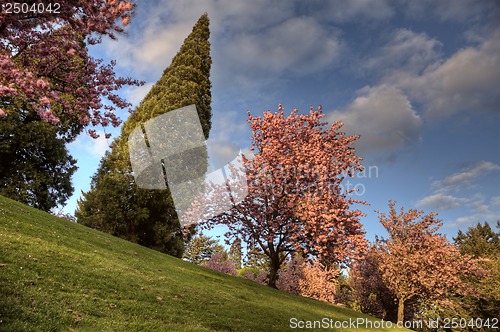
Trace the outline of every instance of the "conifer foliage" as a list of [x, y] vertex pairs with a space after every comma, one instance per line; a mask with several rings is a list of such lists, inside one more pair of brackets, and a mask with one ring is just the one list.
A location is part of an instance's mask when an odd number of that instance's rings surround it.
[[58, 128], [47, 123], [38, 120], [34, 112], [19, 111], [7, 117], [0, 118], [0, 169], [0, 194], [48, 212], [58, 205], [63, 205], [73, 192], [73, 188], [71, 184], [71, 177], [76, 170], [76, 161], [69, 154], [62, 139], [58, 137], [57, 132]]
[[481, 260], [481, 267], [487, 271], [487, 276], [478, 282], [477, 278], [469, 277], [466, 281], [477, 291], [477, 296], [470, 296], [462, 299], [458, 299], [466, 304], [460, 303], [462, 306], [467, 307], [471, 317], [481, 317], [486, 320], [490, 317], [500, 317], [500, 221], [497, 221], [497, 232], [486, 222], [469, 227], [465, 233], [459, 230], [457, 236], [453, 238], [455, 243], [459, 247], [461, 254], [470, 255]]
[[194, 237], [186, 244], [185, 249], [183, 256], [183, 259], [192, 263], [199, 265], [208, 262], [215, 253], [224, 251], [224, 247], [216, 240], [201, 233]]
[[[99, 44], [104, 35], [113, 39], [124, 31], [124, 27], [129, 23], [135, 7], [131, 1], [125, 0], [106, 1], [100, 0], [63, 0], [55, 2], [28, 1], [14, 2], [3, 1], [0, 13], [0, 160], [0, 194], [4, 195], [48, 212], [58, 205], [63, 205], [72, 194], [71, 176], [76, 170], [75, 161], [69, 154], [64, 144], [74, 141], [87, 125], [117, 126], [121, 123], [114, 111], [131, 107], [130, 103], [116, 93], [123, 87], [129, 85], [142, 85], [138, 80], [117, 76], [114, 69], [115, 61], [106, 63], [89, 55], [89, 46]], [[89, 134], [94, 138], [98, 136], [94, 130], [89, 130]]]
[[205, 138], [208, 138], [211, 125], [211, 84], [209, 79], [211, 64], [209, 36], [209, 17], [205, 13], [200, 18], [167, 69], [165, 69], [162, 76], [123, 125], [121, 135], [114, 140], [111, 151], [104, 156], [97, 172], [93, 177], [90, 191], [83, 194], [83, 198], [79, 201], [76, 215], [80, 223], [181, 258], [183, 250], [182, 231], [169, 190], [151, 190], [139, 188], [134, 181], [128, 150], [128, 137], [133, 130], [145, 122], [167, 112], [192, 104], [196, 105]]

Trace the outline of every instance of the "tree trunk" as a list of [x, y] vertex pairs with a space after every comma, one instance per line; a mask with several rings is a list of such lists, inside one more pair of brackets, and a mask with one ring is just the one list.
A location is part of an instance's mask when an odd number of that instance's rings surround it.
[[275, 258], [274, 255], [271, 259], [270, 264], [270, 270], [268, 280], [268, 285], [274, 288], [277, 288], [276, 283], [276, 282], [278, 278], [278, 273], [280, 266], [279, 256], [275, 254]]
[[398, 299], [398, 308], [397, 321], [403, 323], [404, 321], [404, 304], [405, 300], [403, 298], [399, 298], [401, 299]]

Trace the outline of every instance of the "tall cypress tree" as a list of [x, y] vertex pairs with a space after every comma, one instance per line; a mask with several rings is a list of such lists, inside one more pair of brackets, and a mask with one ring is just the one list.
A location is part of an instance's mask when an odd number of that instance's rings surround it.
[[[208, 138], [211, 125], [211, 83], [209, 78], [211, 65], [208, 15], [204, 14], [200, 18], [178, 52], [173, 59], [171, 65], [165, 69], [162, 76], [123, 125], [120, 136], [114, 140], [111, 151], [104, 156], [97, 172], [92, 179], [91, 188], [79, 201], [76, 216], [80, 223], [166, 253], [181, 257], [183, 252], [182, 231], [169, 190], [151, 190], [139, 188], [134, 181], [129, 157], [128, 138], [132, 131], [145, 122], [162, 114], [195, 103], [205, 139]], [[206, 159], [206, 149], [202, 154]]]

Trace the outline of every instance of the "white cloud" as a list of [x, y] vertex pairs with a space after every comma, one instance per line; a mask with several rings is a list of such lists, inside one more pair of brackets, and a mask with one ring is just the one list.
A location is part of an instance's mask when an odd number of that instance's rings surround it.
[[482, 201], [475, 201], [471, 203], [473, 204], [472, 205], [473, 209], [479, 213], [484, 213], [489, 211], [489, 206]]
[[[255, 0], [251, 1], [241, 0], [211, 0], [202, 2], [208, 2], [210, 7], [208, 11], [209, 15], [214, 23], [214, 33], [218, 34], [231, 32], [236, 33], [252, 31], [258, 31], [294, 16], [294, 1], [286, 0]], [[192, 0], [193, 6], [197, 6], [200, 1]]]
[[365, 60], [363, 65], [366, 69], [373, 70], [386, 77], [385, 82], [397, 81], [398, 74], [409, 72], [416, 74], [427, 68], [430, 65], [435, 63], [439, 60], [441, 43], [435, 39], [431, 38], [424, 33], [416, 33], [407, 29], [398, 29], [393, 33], [389, 42], [374, 53], [376, 54]]
[[309, 10], [313, 12], [315, 16], [338, 23], [346, 22], [355, 18], [361, 20], [365, 19], [380, 20], [387, 19], [391, 17], [395, 14], [395, 10], [387, 0], [342, 0], [330, 1], [314, 0], [312, 1], [306, 1], [301, 2], [309, 4]]
[[327, 119], [331, 122], [338, 120], [343, 121], [346, 132], [350, 134], [360, 134], [361, 136], [357, 144], [357, 148], [364, 152], [393, 152], [408, 145], [412, 144], [419, 140], [422, 121], [418, 115], [413, 109], [408, 99], [397, 88], [381, 85], [383, 86], [367, 87], [358, 92], [358, 97], [350, 104], [346, 107], [338, 111], [333, 112]]
[[[197, 20], [204, 12], [209, 12], [213, 63], [211, 76], [214, 87], [221, 87], [234, 94], [233, 88], [241, 95], [241, 89], [248, 95], [274, 86], [291, 74], [301, 75], [319, 72], [334, 64], [339, 57], [342, 47], [337, 31], [323, 21], [320, 14], [324, 12], [324, 5], [304, 4], [298, 1], [280, 0], [269, 1], [265, 0], [248, 1], [240, 0], [175, 0], [141, 3], [137, 8], [137, 12], [127, 30], [131, 33], [127, 36], [120, 36], [118, 41], [105, 40], [103, 45], [108, 57], [116, 59], [119, 67], [133, 72], [132, 75], [148, 80], [157, 80], [160, 74], [169, 64]], [[378, 8], [377, 1], [364, 1], [341, 3], [339, 8], [345, 8], [349, 17], [360, 15], [378, 13], [365, 8], [371, 6]]]
[[477, 222], [477, 220], [475, 216], [466, 216], [464, 217], [460, 217], [456, 219], [456, 222], [464, 224], [468, 223]]
[[180, 22], [173, 24], [154, 24], [155, 20], [150, 20], [148, 25], [140, 29], [140, 35], [135, 34], [129, 37], [121, 37], [118, 42], [107, 39], [102, 43], [109, 57], [117, 59], [117, 63], [124, 68], [132, 69], [135, 73], [141, 75], [155, 73], [160, 73], [170, 64], [173, 57], [178, 52], [183, 41], [188, 35], [196, 21], [186, 22]]
[[240, 152], [248, 159], [252, 159], [254, 155], [253, 152], [246, 148], [243, 149], [238, 146], [232, 142], [227, 141], [218, 141], [208, 140], [207, 144], [209, 155], [209, 171], [214, 171], [225, 166], [236, 158]]
[[334, 32], [311, 17], [296, 17], [272, 26], [258, 33], [245, 33], [234, 36], [233, 40], [224, 48], [224, 53], [227, 58], [226, 69], [233, 73], [239, 69], [242, 73], [251, 77], [260, 76], [268, 77], [283, 73], [307, 74], [321, 70], [334, 62], [340, 53], [341, 46]]
[[473, 44], [456, 52], [446, 59], [442, 58], [441, 43], [422, 33], [416, 33], [406, 29], [401, 29], [395, 32], [389, 42], [364, 61], [363, 67], [379, 77], [379, 81], [375, 86], [387, 85], [400, 90], [412, 103], [421, 105], [424, 117], [429, 120], [442, 119], [458, 113], [495, 112], [500, 112], [500, 27], [484, 37], [474, 36]]
[[[222, 0], [165, 0], [141, 4], [137, 7], [137, 13], [128, 29], [129, 37], [120, 36], [119, 41], [106, 41], [102, 44], [110, 57], [118, 60], [118, 65], [136, 72], [136, 76], [150, 80], [157, 79], [162, 70], [167, 67], [201, 13], [208, 12], [211, 20], [211, 35], [213, 64], [212, 77], [214, 86], [248, 88], [247, 92], [280, 80], [290, 73], [300, 75], [319, 72], [334, 64], [343, 53], [344, 47], [338, 32], [325, 22], [343, 23], [366, 18], [380, 20], [392, 17], [400, 7], [409, 12], [431, 15], [435, 10], [444, 19], [451, 18], [458, 19], [496, 11], [488, 1], [463, 0], [443, 1], [428, 1], [421, 4], [408, 3], [396, 6], [385, 0], [342, 0], [325, 2], [316, 0], [306, 2], [283, 0], [266, 1]], [[430, 118], [446, 116], [461, 111], [498, 110], [500, 90], [500, 29], [479, 45], [465, 48], [446, 60], [439, 58], [439, 42], [422, 33], [415, 33], [406, 29], [400, 29], [394, 34], [393, 39], [371, 58], [366, 60], [365, 68], [378, 69], [384, 75], [379, 84], [391, 85], [401, 90], [412, 103], [421, 103]]]
[[105, 152], [111, 148], [109, 148], [111, 141], [105, 138], [105, 133], [100, 130], [96, 130], [97, 134], [100, 135], [99, 138], [95, 139], [86, 134], [79, 135], [75, 141], [69, 144], [69, 148], [73, 151], [74, 150], [78, 151], [84, 155], [95, 158], [99, 159], [104, 156]]
[[[212, 119], [212, 127], [209, 139], [210, 141], [219, 142], [226, 141], [229, 137], [233, 137], [241, 139], [247, 144], [248, 144], [251, 133], [250, 127], [246, 120], [246, 114], [244, 117], [236, 111], [222, 110], [216, 110]], [[234, 143], [241, 144], [241, 142], [232, 142]]]
[[466, 224], [467, 223], [489, 222], [492, 226], [498, 219], [499, 221], [499, 216], [500, 210], [498, 209], [495, 211], [489, 210], [484, 212], [478, 213], [474, 213], [470, 215], [466, 216], [458, 217], [455, 222]]
[[494, 207], [500, 208], [500, 196], [495, 196], [490, 199], [491, 206], [492, 205]]
[[[485, 43], [480, 49], [468, 48], [458, 53], [446, 62], [439, 68], [435, 72], [423, 77], [423, 81], [431, 81], [437, 84], [431, 84], [438, 87], [435, 91], [430, 85], [425, 91], [429, 100], [428, 113], [433, 116], [446, 115], [461, 110], [486, 110], [498, 112], [500, 103], [500, 43], [498, 39], [494, 46], [492, 41]], [[500, 34], [496, 37], [500, 38]]]
[[444, 21], [473, 21], [484, 20], [489, 17], [495, 17], [498, 13], [498, 5], [496, 1], [482, 0], [442, 0], [438, 1], [432, 0], [421, 0], [417, 1], [406, 1], [404, 4], [406, 14], [411, 17], [420, 18], [431, 15], [435, 16]]
[[460, 206], [467, 202], [467, 199], [452, 196], [441, 193], [437, 193], [426, 197], [416, 202], [417, 207], [425, 207], [430, 208], [434, 211], [440, 211], [459, 207]]
[[[251, 153], [249, 153], [248, 147], [250, 143], [249, 138], [251, 135], [251, 131], [248, 123], [239, 117], [238, 113], [233, 111], [223, 111], [215, 113], [212, 121], [213, 125], [209, 139], [206, 142], [209, 150], [210, 160], [212, 170], [222, 167], [235, 158], [238, 154], [240, 150], [248, 157]], [[230, 138], [240, 138], [236, 140]]]
[[484, 219], [491, 219], [498, 218], [500, 215], [500, 206], [495, 204], [495, 197], [488, 198], [481, 194], [474, 194], [468, 204], [473, 212], [474, 211], [475, 215], [480, 217]]
[[418, 76], [414, 73], [402, 72], [384, 80], [384, 83], [394, 85], [400, 88], [412, 99], [424, 105], [425, 115], [431, 119], [446, 117], [459, 112], [476, 112], [480, 111], [499, 112], [500, 98], [500, 28], [493, 33], [478, 46], [471, 46], [458, 51], [444, 62], [437, 62], [428, 66], [422, 74]]
[[[249, 1], [237, 0], [208, 0], [204, 1], [194, 0], [186, 0], [178, 1], [174, 0], [140, 4], [130, 26], [127, 28], [131, 33], [127, 36], [120, 36], [118, 42], [107, 39], [102, 44], [112, 58], [118, 58], [118, 63], [124, 67], [131, 67], [137, 72], [160, 72], [169, 65], [172, 58], [176, 53], [198, 19], [204, 12], [208, 12], [210, 20], [211, 42], [217, 45], [213, 50], [229, 47], [243, 39], [261, 35], [264, 30], [264, 38], [269, 29], [294, 16], [294, 1], [276, 0], [271, 2], [264, 0]], [[223, 55], [222, 51], [212, 52]]]
[[216, 141], [209, 140], [207, 143], [209, 155], [211, 172], [223, 167], [231, 161], [237, 156], [240, 149], [237, 145], [231, 142], [227, 141]]
[[146, 95], [151, 89], [154, 84], [152, 83], [145, 83], [144, 85], [140, 86], [134, 86], [125, 88], [124, 93], [126, 98], [134, 107], [139, 105], [139, 103], [143, 100]]
[[458, 217], [455, 222], [462, 223], [489, 221], [495, 222], [500, 214], [500, 200], [498, 196], [488, 199], [481, 194], [477, 194], [467, 197], [458, 197], [442, 192], [434, 192], [436, 193], [423, 198], [416, 202], [417, 207], [422, 207], [429, 208], [434, 211], [439, 212], [450, 209], [465, 207], [470, 214], [467, 216]]
[[473, 165], [449, 176], [443, 179], [432, 183], [434, 193], [417, 201], [417, 206], [433, 208], [436, 211], [463, 207], [470, 215], [458, 217], [456, 223], [466, 223], [488, 221], [495, 222], [500, 214], [500, 196], [493, 196], [488, 199], [483, 193], [468, 194], [467, 197], [459, 197], [449, 194], [452, 190], [463, 195], [464, 191], [474, 182], [476, 182], [483, 176], [495, 171], [500, 171], [500, 166], [494, 163], [487, 161], [479, 161]]
[[500, 170], [500, 165], [487, 161], [483, 160], [478, 162], [471, 166], [463, 169], [458, 172], [451, 175], [447, 177], [442, 180], [436, 181], [432, 183], [432, 187], [437, 191], [443, 192], [460, 189], [466, 186], [470, 186], [473, 181], [491, 172]]

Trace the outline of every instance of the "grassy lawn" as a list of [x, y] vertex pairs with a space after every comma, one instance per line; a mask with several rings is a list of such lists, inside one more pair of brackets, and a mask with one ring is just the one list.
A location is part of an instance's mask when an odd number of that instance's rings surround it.
[[[290, 319], [316, 321], [324, 318], [341, 321], [365, 318], [375, 322], [377, 319], [344, 308], [278, 291], [252, 282], [248, 280], [224, 275], [56, 217], [0, 196], [0, 331], [219, 331], [281, 331], [290, 330]], [[355, 331], [369, 331], [374, 329], [369, 326]]]

